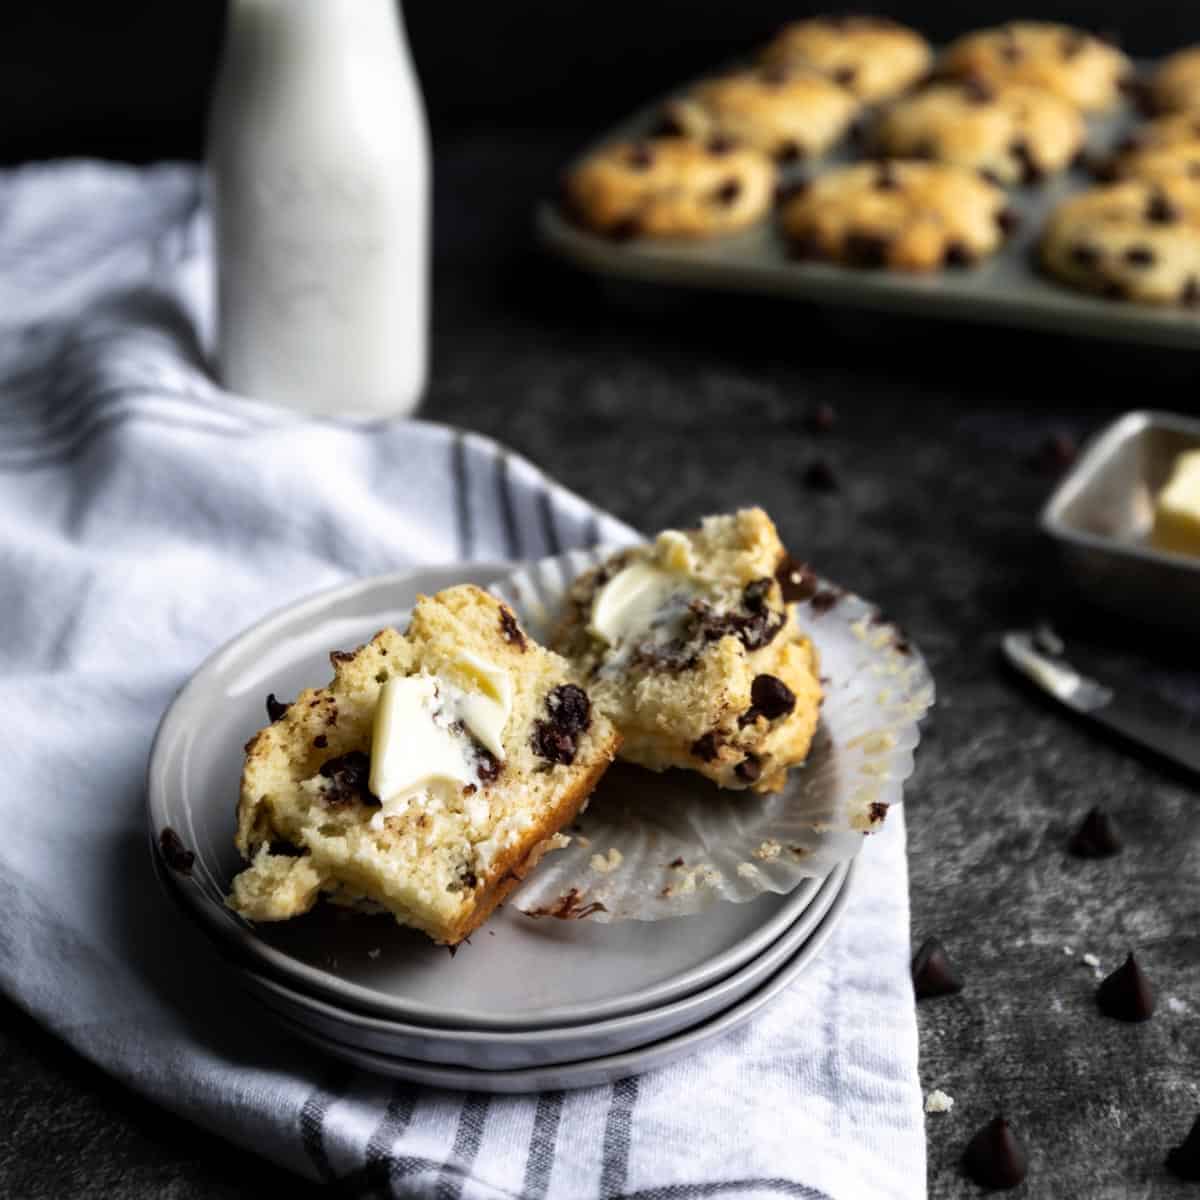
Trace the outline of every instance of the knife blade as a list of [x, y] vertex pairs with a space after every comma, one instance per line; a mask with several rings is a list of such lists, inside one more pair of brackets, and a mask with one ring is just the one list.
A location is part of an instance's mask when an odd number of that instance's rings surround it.
[[1200, 775], [1200, 718], [1149, 694], [1126, 695], [1080, 672], [1063, 659], [1050, 657], [1037, 650], [1032, 634], [1015, 630], [1005, 635], [1002, 644], [1004, 654], [1011, 665], [1045, 692], [1069, 708], [1108, 729], [1195, 773]]

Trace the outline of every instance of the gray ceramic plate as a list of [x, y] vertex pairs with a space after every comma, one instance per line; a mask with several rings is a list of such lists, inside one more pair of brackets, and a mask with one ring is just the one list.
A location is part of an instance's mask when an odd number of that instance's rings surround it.
[[1154, 497], [1166, 482], [1176, 456], [1186, 451], [1200, 449], [1200, 421], [1167, 413], [1140, 411], [1126, 414], [1092, 438], [1041, 514], [1040, 527], [1057, 545], [1068, 578], [1090, 601], [1143, 622], [1200, 634], [1200, 559], [1161, 551], [1150, 544]]
[[[1158, 308], [1108, 300], [1073, 291], [1040, 275], [1033, 264], [1033, 250], [1046, 216], [1059, 198], [1095, 183], [1083, 170], [1074, 170], [1038, 186], [1010, 190], [1011, 204], [1021, 217], [1021, 229], [995, 257], [972, 269], [943, 271], [928, 278], [799, 262], [789, 259], [784, 241], [771, 220], [743, 234], [696, 244], [646, 239], [618, 243], [583, 230], [563, 219], [556, 204], [543, 201], [536, 213], [540, 238], [551, 250], [581, 267], [603, 275], [652, 283], [771, 294], [827, 303], [1010, 325], [1162, 345], [1200, 348], [1200, 315], [1194, 310]], [[1102, 154], [1129, 132], [1137, 116], [1125, 105], [1116, 114], [1090, 122], [1089, 152]], [[661, 104], [652, 105], [596, 140], [596, 144], [631, 136], [643, 136], [653, 129]], [[846, 149], [831, 155], [824, 165], [847, 161], [854, 156]], [[820, 163], [798, 170], [799, 177], [820, 172]]]
[[404, 624], [416, 594], [468, 581], [486, 585], [512, 569], [497, 564], [432, 568], [356, 582], [314, 596], [264, 620], [209, 657], [164, 715], [152, 752], [148, 780], [149, 827], [153, 840], [169, 825], [197, 856], [191, 877], [169, 876], [186, 909], [224, 949], [264, 975], [332, 1004], [416, 1025], [503, 1030], [529, 1029], [604, 1020], [668, 1004], [717, 982], [755, 958], [796, 922], [818, 893], [819, 883], [808, 879], [787, 895], [768, 894], [745, 904], [722, 904], [703, 914], [656, 924], [633, 922], [598, 927], [585, 921], [531, 920], [507, 904], [456, 958], [386, 917], [352, 915], [324, 906], [293, 922], [253, 927], [225, 908], [222, 899], [240, 863], [232, 842], [243, 743], [266, 721], [262, 702], [269, 691], [283, 697], [330, 677], [329, 651], [356, 645], [387, 624]]
[[441, 1065], [373, 1052], [323, 1036], [309, 1026], [277, 1013], [271, 1017], [280, 1027], [333, 1056], [368, 1072], [430, 1086], [494, 1093], [522, 1093], [549, 1090], [568, 1090], [607, 1083], [666, 1065], [700, 1049], [703, 1045], [737, 1028], [776, 998], [813, 962], [843, 914], [850, 887], [843, 887], [828, 913], [806, 943], [766, 983], [730, 1009], [682, 1033], [630, 1051], [567, 1063], [512, 1070], [479, 1070]]
[[666, 1005], [602, 1021], [547, 1029], [512, 1031], [455, 1030], [416, 1026], [364, 1015], [320, 1001], [245, 968], [239, 973], [241, 982], [271, 1011], [308, 1027], [317, 1035], [375, 1053], [473, 1069], [506, 1070], [565, 1063], [581, 1059], [613, 1055], [673, 1036], [731, 1007], [764, 983], [789, 960], [814, 932], [848, 883], [849, 867], [842, 865], [822, 884], [817, 897], [790, 929], [760, 955], [716, 984]]

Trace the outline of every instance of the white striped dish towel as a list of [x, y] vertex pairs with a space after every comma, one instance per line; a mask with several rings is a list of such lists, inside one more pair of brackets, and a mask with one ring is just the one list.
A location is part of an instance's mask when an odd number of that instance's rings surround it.
[[277, 1035], [228, 991], [212, 954], [161, 898], [145, 852], [143, 774], [156, 719], [193, 668], [217, 645], [270, 610], [324, 586], [410, 564], [541, 556], [630, 532], [487, 439], [418, 421], [353, 428], [299, 418], [222, 393], [204, 367], [211, 281], [205, 216], [193, 168], [139, 170], [72, 162], [0, 173], [0, 553], [2, 696], [7, 725], [6, 785], [0, 795], [0, 989], [83, 1055], [157, 1102], [291, 1169], [362, 1195], [697, 1200], [711, 1196], [910, 1200], [925, 1193], [924, 1144], [908, 960], [907, 889], [902, 812], [868, 845], [849, 910], [816, 965], [758, 1019], [687, 1061], [606, 1088], [526, 1097], [464, 1095], [395, 1084], [337, 1065]]

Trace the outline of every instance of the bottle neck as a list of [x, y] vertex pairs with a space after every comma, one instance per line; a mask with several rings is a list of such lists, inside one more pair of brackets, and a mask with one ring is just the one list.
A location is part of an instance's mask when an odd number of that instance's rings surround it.
[[269, 56], [277, 62], [291, 62], [331, 58], [350, 52], [358, 56], [395, 53], [404, 43], [403, 25], [398, 18], [398, 0], [230, 0], [227, 34], [227, 52]]

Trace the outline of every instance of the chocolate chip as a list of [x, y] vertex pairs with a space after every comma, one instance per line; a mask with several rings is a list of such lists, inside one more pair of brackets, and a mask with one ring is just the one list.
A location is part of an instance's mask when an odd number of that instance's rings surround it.
[[1153, 265], [1156, 260], [1155, 252], [1151, 247], [1143, 245], [1135, 245], [1128, 248], [1124, 254], [1124, 259], [1128, 264], [1139, 267], [1148, 267]]
[[269, 721], [273, 723], [279, 720], [286, 714], [290, 707], [288, 703], [282, 702], [277, 699], [274, 693], [268, 695], [266, 702], [266, 709]]
[[1121, 852], [1122, 846], [1107, 812], [1098, 807], [1092, 807], [1070, 840], [1068, 847], [1071, 854], [1083, 858], [1097, 858], [1111, 856]]
[[760, 778], [762, 771], [761, 761], [757, 755], [748, 754], [744, 760], [735, 767], [734, 772], [738, 779], [746, 783], [754, 783]]
[[971, 266], [975, 261], [975, 257], [967, 246], [959, 241], [951, 241], [946, 247], [943, 260], [945, 266], [953, 268], [963, 268]]
[[352, 662], [355, 656], [354, 652], [348, 651], [334, 651], [329, 654], [330, 659], [333, 664]]
[[326, 748], [328, 744], [328, 740], [326, 735], [320, 734], [313, 739], [313, 745], [315, 748], [322, 749]]
[[744, 586], [742, 597], [742, 602], [745, 608], [753, 613], [762, 612], [766, 608], [772, 585], [772, 579], [764, 577], [752, 581]]
[[964, 1169], [971, 1179], [984, 1188], [1006, 1190], [1015, 1187], [1025, 1179], [1027, 1171], [1027, 1158], [1023, 1147], [1017, 1139], [1007, 1121], [1001, 1116], [997, 1116], [977, 1132], [966, 1147], [963, 1160]]
[[985, 81], [977, 77], [972, 76], [965, 79], [961, 82], [961, 89], [964, 97], [969, 103], [977, 105], [987, 104], [995, 99], [995, 92]]
[[692, 743], [690, 749], [691, 754], [705, 762], [713, 762], [718, 756], [718, 745], [717, 736], [713, 731], [703, 735]]
[[474, 748], [476, 774], [482, 784], [491, 784], [501, 775], [502, 765], [491, 752], [477, 744]]
[[1200, 304], [1200, 281], [1195, 276], [1191, 276], [1186, 282], [1180, 296], [1180, 301], [1183, 305], [1191, 307]]
[[900, 183], [891, 163], [886, 161], [879, 166], [874, 186], [878, 191], [893, 191], [899, 189]]
[[816, 434], [828, 433], [833, 429], [836, 422], [836, 413], [832, 406], [826, 403], [822, 403], [809, 410], [805, 419], [805, 425], [809, 432]]
[[1035, 159], [1028, 143], [1025, 139], [1019, 138], [1013, 140], [1008, 147], [1009, 154], [1017, 161], [1021, 169], [1021, 182], [1028, 184], [1040, 181], [1045, 174]]
[[780, 586], [784, 603], [799, 603], [814, 596], [819, 586], [815, 573], [805, 564], [797, 561], [789, 555], [785, 555], [777, 566], [775, 577]]
[[182, 840], [173, 828], [165, 826], [160, 834], [159, 845], [163, 858], [169, 868], [178, 873], [187, 876], [191, 874], [195, 859], [194, 853], [186, 848]]
[[858, 74], [857, 68], [851, 65], [846, 65], [836, 69], [832, 76], [835, 82], [843, 86], [848, 87], [854, 83]]
[[472, 869], [464, 865], [460, 872], [459, 878], [463, 887], [470, 890], [475, 888], [478, 883], [478, 877]]
[[1188, 1134], [1182, 1143], [1170, 1150], [1166, 1159], [1167, 1168], [1179, 1178], [1192, 1181], [1200, 1181], [1200, 1116], [1197, 1116]]
[[640, 223], [637, 217], [630, 215], [619, 220], [608, 228], [607, 233], [610, 239], [620, 242], [631, 240], [641, 233]]
[[644, 143], [635, 143], [629, 150], [626, 160], [627, 165], [636, 170], [648, 170], [654, 163], [654, 153], [652, 148]]
[[779, 163], [789, 163], [801, 161], [806, 157], [805, 147], [793, 139], [783, 140], [775, 149], [774, 156]]
[[661, 113], [652, 130], [652, 136], [661, 137], [677, 137], [685, 135], [685, 130], [675, 114], [668, 110]]
[[822, 589], [813, 596], [810, 602], [810, 606], [815, 613], [822, 614], [828, 612], [840, 602], [844, 594], [838, 589]]
[[742, 193], [742, 185], [739, 180], [730, 178], [723, 183], [712, 193], [712, 201], [717, 204], [726, 207], [733, 205]]
[[769, 720], [775, 720], [793, 712], [796, 702], [796, 697], [783, 681], [769, 674], [760, 674], [754, 678], [751, 687], [751, 701], [754, 708]]
[[709, 154], [719, 157], [729, 154], [736, 148], [736, 142], [732, 138], [722, 135], [715, 135], [706, 144], [706, 149]]
[[506, 606], [502, 605], [500, 615], [500, 628], [502, 637], [508, 642], [516, 646], [523, 652], [526, 648], [526, 638], [511, 610]]
[[532, 740], [532, 747], [539, 756], [552, 763], [568, 765], [573, 763], [577, 749], [576, 738], [546, 721], [538, 721], [535, 725]]
[[305, 856], [306, 851], [290, 842], [278, 839], [268, 842], [268, 852], [273, 856], [293, 858]]
[[802, 477], [803, 484], [811, 490], [825, 492], [833, 492], [838, 490], [839, 484], [837, 477], [829, 463], [823, 459], [815, 459], [806, 467]]
[[343, 755], [329, 759], [320, 767], [319, 774], [330, 782], [322, 793], [323, 800], [329, 807], [338, 807], [356, 802], [376, 805], [380, 802], [369, 789], [370, 757], [363, 751], [352, 751]]
[[554, 725], [565, 733], [576, 735], [584, 732], [589, 728], [591, 720], [591, 702], [586, 692], [575, 684], [562, 684], [553, 689], [546, 698], [546, 708]]
[[1021, 221], [1020, 215], [1013, 208], [1005, 206], [996, 213], [996, 223], [1002, 234], [1009, 237], [1020, 227]]
[[1092, 244], [1084, 243], [1079, 243], [1072, 246], [1069, 251], [1069, 257], [1073, 264], [1084, 269], [1092, 269], [1097, 265], [1102, 256], [1100, 249]]
[[1096, 993], [1097, 1004], [1104, 1014], [1115, 1019], [1127, 1022], [1139, 1022], [1149, 1019], [1154, 1010], [1153, 990], [1131, 951], [1124, 963], [1101, 982]]
[[964, 985], [951, 965], [943, 945], [937, 938], [929, 937], [921, 945], [911, 963], [911, 971], [915, 994], [917, 1000], [958, 993]]
[[1163, 224], [1173, 223], [1179, 219], [1180, 215], [1179, 211], [1171, 202], [1167, 195], [1160, 191], [1156, 191], [1150, 198], [1145, 213], [1146, 219], [1152, 223]]
[[882, 236], [861, 232], [855, 232], [846, 236], [843, 246], [844, 253], [847, 263], [852, 266], [866, 268], [880, 267], [885, 264], [890, 242]]

